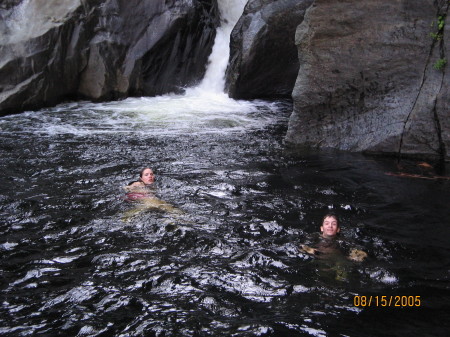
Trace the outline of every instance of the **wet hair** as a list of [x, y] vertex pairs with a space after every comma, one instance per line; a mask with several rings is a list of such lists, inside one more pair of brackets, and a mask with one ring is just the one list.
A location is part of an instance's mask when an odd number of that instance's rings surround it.
[[323, 223], [323, 221], [328, 217], [334, 218], [337, 222], [337, 226], [340, 227], [339, 223], [339, 219], [337, 215], [334, 213], [330, 212], [330, 213], [325, 214], [322, 220], [322, 225]]
[[[144, 168], [140, 170], [139, 175], [140, 178], [142, 178], [143, 174], [146, 169], [149, 169], [153, 171], [150, 167], [144, 167]], [[140, 182], [141, 180], [139, 179], [134, 181], [133, 181], [127, 184], [129, 185], [127, 186], [131, 185], [136, 182]]]
[[152, 170], [153, 173], [153, 170], [149, 167], [144, 167], [144, 168], [140, 170], [139, 177], [142, 178], [143, 174], [146, 169], [148, 169]]

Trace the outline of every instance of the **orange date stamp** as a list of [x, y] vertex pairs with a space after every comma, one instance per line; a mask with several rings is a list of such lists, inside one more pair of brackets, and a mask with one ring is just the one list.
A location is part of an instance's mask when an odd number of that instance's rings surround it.
[[421, 296], [404, 296], [406, 295], [398, 296], [392, 295], [382, 296], [374, 295], [367, 296], [361, 295], [363, 296], [356, 295], [353, 299], [353, 305], [356, 307], [421, 307]]

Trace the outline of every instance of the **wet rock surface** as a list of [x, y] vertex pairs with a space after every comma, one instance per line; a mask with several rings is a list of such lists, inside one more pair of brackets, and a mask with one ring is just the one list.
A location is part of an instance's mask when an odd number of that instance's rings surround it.
[[[232, 33], [230, 61], [226, 76], [230, 97], [243, 99], [288, 97], [292, 95], [294, 106], [285, 140], [289, 145], [339, 149], [428, 159], [441, 166], [448, 160], [450, 144], [449, 73], [445, 64], [450, 46], [448, 1], [421, 0], [413, 3], [384, 1], [290, 0], [250, 0]], [[149, 2], [97, 0], [92, 1], [62, 0], [50, 3], [43, 0], [29, 1], [7, 0], [0, 5], [0, 115], [53, 105], [67, 99], [111, 100], [134, 96], [151, 96], [174, 92], [181, 93], [185, 87], [197, 84], [203, 77], [219, 22], [217, 0], [153, 1]]]
[[203, 77], [208, 56], [211, 50], [218, 19], [217, 4], [215, 0], [175, 1], [153, 1], [149, 2], [100, 0], [87, 2], [76, 0], [64, 0], [50, 4], [45, 1], [40, 0], [32, 2], [7, 1], [0, 8], [2, 38], [0, 42], [0, 113], [4, 114], [51, 105], [68, 98], [85, 98], [95, 100], [115, 99], [132, 95], [153, 95], [182, 90], [182, 87], [194, 84]]
[[445, 53], [448, 48], [448, 34], [444, 34], [442, 39], [433, 39], [429, 34], [437, 31], [436, 22], [439, 16], [445, 16], [449, 7], [445, 2], [423, 1], [411, 3], [383, 1], [329, 1], [317, 0], [308, 11], [303, 22], [297, 29], [296, 42], [299, 51], [300, 69], [293, 93], [294, 109], [285, 141], [292, 144], [319, 147], [329, 147], [347, 150], [429, 157], [441, 162], [448, 158], [449, 110], [448, 98], [442, 93], [448, 89], [449, 78], [443, 69], [439, 70], [434, 67], [438, 58], [445, 58]]
[[299, 1], [295, 0], [264, 0], [250, 0], [247, 5], [245, 11], [233, 30], [231, 37], [230, 61], [226, 76], [229, 95], [234, 98], [290, 97], [298, 73], [299, 65], [297, 51], [294, 40], [296, 27], [302, 22], [305, 11], [311, 4], [312, 0]]

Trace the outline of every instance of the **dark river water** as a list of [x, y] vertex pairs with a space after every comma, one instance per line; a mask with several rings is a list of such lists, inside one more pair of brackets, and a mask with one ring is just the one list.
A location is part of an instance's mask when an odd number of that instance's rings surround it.
[[[447, 336], [450, 329], [450, 229], [449, 180], [430, 180], [390, 176], [385, 173], [395, 171], [395, 161], [354, 154], [330, 152], [293, 153], [284, 148], [283, 140], [291, 107], [289, 102], [236, 102], [217, 97], [210, 100], [164, 96], [153, 99], [136, 99], [100, 104], [74, 103], [36, 112], [0, 118], [0, 216], [0, 275], [0, 335], [13, 336]], [[310, 234], [318, 231], [323, 214], [331, 210], [340, 215], [342, 226], [341, 237], [363, 248], [370, 255], [364, 263], [320, 261], [299, 251], [298, 247]], [[137, 212], [139, 205], [124, 200], [123, 186], [136, 179], [140, 168], [151, 166], [156, 174], [156, 194], [181, 211], [167, 212], [148, 209]]]

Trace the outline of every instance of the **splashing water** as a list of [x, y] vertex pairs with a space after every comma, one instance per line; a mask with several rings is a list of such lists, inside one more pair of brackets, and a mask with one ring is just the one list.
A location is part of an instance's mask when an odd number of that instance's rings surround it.
[[[0, 122], [0, 126], [4, 132], [32, 132], [51, 135], [62, 134], [82, 135], [95, 133], [140, 132], [157, 134], [194, 132], [198, 133], [242, 131], [254, 127], [258, 128], [273, 122], [273, 113], [277, 111], [277, 104], [261, 101], [240, 101], [231, 99], [224, 92], [224, 77], [229, 55], [230, 33], [243, 11], [247, 0], [218, 0], [221, 23], [217, 30], [216, 37], [208, 63], [204, 78], [199, 86], [187, 89], [184, 95], [169, 94], [153, 97], [130, 98], [120, 101], [97, 104], [84, 102], [61, 104], [53, 109], [41, 111], [37, 113], [30, 113], [30, 120], [24, 123], [13, 123], [16, 117], [12, 116], [6, 118]], [[34, 6], [31, 1], [25, 0], [16, 8], [14, 13], [18, 28]], [[272, 114], [260, 115], [262, 110], [271, 111]], [[17, 34], [22, 34], [26, 30], [17, 28]], [[87, 119], [98, 122], [86, 123]], [[78, 1], [71, 1], [72, 6]], [[98, 120], [103, 120], [99, 125]]]
[[243, 11], [248, 0], [219, 0], [218, 5], [221, 18], [221, 24], [217, 30], [212, 52], [209, 58], [206, 73], [199, 86], [186, 89], [183, 95], [168, 94], [156, 97], [132, 98], [118, 102], [113, 102], [102, 105], [90, 105], [94, 111], [103, 110], [116, 112], [107, 121], [114, 120], [114, 124], [134, 124], [133, 132], [138, 128], [145, 129], [148, 133], [149, 129], [170, 130], [170, 132], [217, 132], [217, 130], [226, 131], [242, 131], [246, 128], [259, 127], [273, 121], [271, 117], [266, 116], [261, 118], [259, 112], [263, 110], [277, 112], [276, 104], [257, 100], [252, 102], [232, 99], [224, 92], [225, 82], [225, 71], [228, 63], [230, 35], [233, 28]]
[[[146, 114], [156, 114], [155, 119], [160, 119], [160, 115], [168, 113], [167, 118], [172, 118], [171, 112], [181, 112], [191, 116], [193, 124], [197, 120], [204, 118], [208, 115], [217, 113], [226, 114], [230, 111], [239, 112], [242, 116], [250, 112], [254, 112], [257, 108], [253, 103], [233, 100], [224, 93], [225, 80], [224, 76], [229, 56], [229, 49], [230, 33], [243, 11], [247, 0], [219, 0], [218, 3], [221, 20], [221, 24], [217, 30], [212, 52], [209, 58], [205, 75], [199, 86], [187, 89], [184, 95], [178, 95], [168, 94], [153, 98], [137, 99], [130, 99], [112, 104], [117, 108], [141, 115]], [[80, 0], [73, 0], [54, 3], [46, 2], [41, 5], [33, 1], [25, 0], [9, 12], [6, 29], [8, 34], [0, 34], [8, 38], [8, 43], [16, 43], [20, 41], [38, 36], [53, 27], [62, 23], [61, 19], [80, 5]], [[28, 19], [33, 15], [33, 20]], [[261, 105], [260, 101], [257, 105]]]

